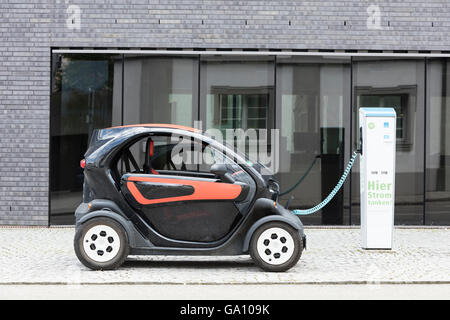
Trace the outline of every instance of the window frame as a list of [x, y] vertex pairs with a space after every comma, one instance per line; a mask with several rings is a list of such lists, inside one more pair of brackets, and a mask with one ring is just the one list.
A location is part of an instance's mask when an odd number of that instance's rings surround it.
[[[397, 137], [396, 142], [397, 148], [400, 150], [408, 151], [412, 149], [414, 144], [414, 120], [411, 116], [417, 108], [417, 85], [411, 85], [409, 86], [387, 87], [381, 87], [355, 86], [354, 89], [355, 113], [354, 120], [355, 118], [354, 131], [356, 135], [354, 143], [359, 142], [359, 130], [355, 130], [359, 125], [359, 118], [358, 114], [360, 106], [359, 103], [359, 97], [364, 96], [377, 96], [381, 97], [390, 96], [400, 96], [402, 105], [406, 99], [405, 105], [397, 106], [402, 110], [402, 114], [400, 116], [396, 107], [397, 118], [403, 118], [402, 138]], [[416, 103], [413, 106], [413, 101], [415, 99]], [[388, 107], [395, 107], [393, 106], [385, 106]], [[411, 99], [411, 97], [415, 98]]]

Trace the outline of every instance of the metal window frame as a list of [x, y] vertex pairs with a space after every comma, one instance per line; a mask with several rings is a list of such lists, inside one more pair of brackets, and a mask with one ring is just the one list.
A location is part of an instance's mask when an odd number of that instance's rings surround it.
[[159, 55], [185, 55], [216, 56], [214, 55], [243, 56], [311, 56], [344, 57], [387, 57], [410, 58], [417, 58], [450, 57], [450, 53], [446, 52], [442, 53], [438, 52], [423, 53], [415, 52], [400, 52], [402, 53], [388, 51], [382, 52], [345, 52], [335, 51], [331, 52], [313, 51], [275, 51], [261, 50], [257, 51], [241, 50], [162, 50], [150, 50], [142, 49], [136, 50], [114, 49], [94, 49], [90, 48], [82, 49], [58, 48], [52, 49], [52, 53], [73, 53], [96, 54], [114, 54]]

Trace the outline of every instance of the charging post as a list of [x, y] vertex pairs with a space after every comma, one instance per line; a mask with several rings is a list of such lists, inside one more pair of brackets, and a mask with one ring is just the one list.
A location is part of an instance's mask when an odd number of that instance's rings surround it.
[[396, 142], [396, 114], [394, 108], [359, 108], [359, 127], [361, 153], [360, 160], [360, 190], [361, 212], [361, 246], [365, 249], [392, 249], [392, 243], [394, 219], [395, 187], [395, 164]]

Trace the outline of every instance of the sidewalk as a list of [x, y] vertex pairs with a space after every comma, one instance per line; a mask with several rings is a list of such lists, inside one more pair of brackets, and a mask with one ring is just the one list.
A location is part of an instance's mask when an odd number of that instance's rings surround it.
[[284, 273], [271, 273], [263, 272], [253, 264], [248, 256], [230, 257], [188, 257], [154, 256], [141, 257], [131, 256], [120, 269], [113, 271], [91, 271], [83, 266], [77, 259], [73, 250], [74, 228], [26, 228], [0, 227], [0, 285], [9, 284], [363, 284], [389, 284], [408, 283], [412, 284], [431, 283], [450, 283], [450, 230], [445, 228], [433, 229], [414, 229], [396, 228], [394, 232], [394, 248], [390, 251], [367, 251], [360, 248], [359, 243], [360, 230], [352, 228], [327, 229], [317, 228], [307, 228], [308, 247], [295, 267]]

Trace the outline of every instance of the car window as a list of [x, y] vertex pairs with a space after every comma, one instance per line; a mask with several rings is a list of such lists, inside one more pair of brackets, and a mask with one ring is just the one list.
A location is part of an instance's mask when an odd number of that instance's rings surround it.
[[177, 144], [178, 141], [172, 137], [168, 136], [151, 136], [154, 146], [153, 154], [150, 159], [151, 167], [155, 170], [176, 170], [180, 171], [183, 167], [180, 165], [176, 166], [173, 162], [171, 158], [171, 154], [173, 149]]
[[[221, 151], [204, 142], [187, 137], [160, 135], [152, 135], [143, 137], [122, 150], [116, 165], [119, 177], [129, 173], [136, 173], [145, 174], [152, 173], [156, 174], [163, 170], [165, 174], [169, 171], [200, 173], [211, 173], [211, 166], [216, 163], [225, 163], [229, 172], [236, 180], [245, 182], [250, 178], [246, 172], [236, 163]], [[150, 156], [149, 138], [153, 145], [153, 151]], [[146, 160], [146, 152], [149, 152], [149, 156]], [[149, 162], [148, 166], [145, 161]]]
[[200, 141], [193, 140], [188, 137], [167, 137], [153, 136], [155, 149], [154, 155], [151, 160], [152, 167], [156, 170], [169, 170], [197, 172], [209, 173], [211, 165], [215, 162], [213, 154], [210, 147]]
[[121, 176], [127, 173], [144, 173], [143, 169], [145, 160], [145, 150], [147, 137], [140, 139], [129, 146], [122, 149], [118, 157], [116, 165], [116, 169], [120, 177]]

